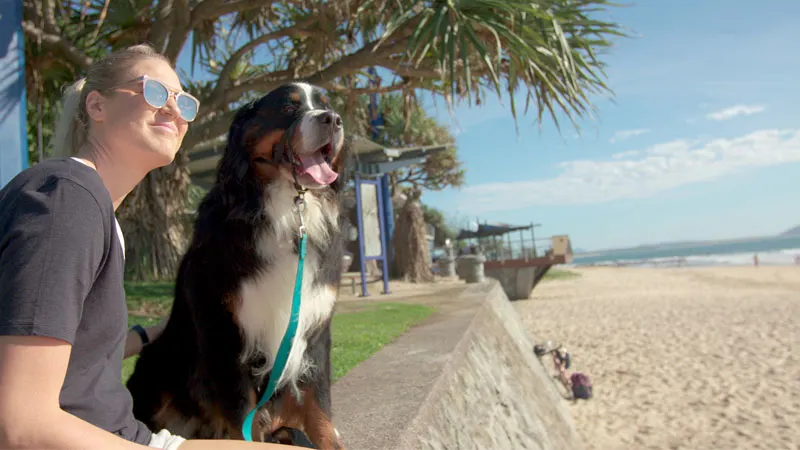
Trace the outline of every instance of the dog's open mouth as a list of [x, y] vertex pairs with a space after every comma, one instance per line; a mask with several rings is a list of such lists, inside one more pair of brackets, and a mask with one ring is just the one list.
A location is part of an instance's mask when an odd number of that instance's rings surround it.
[[307, 176], [314, 183], [318, 185], [328, 185], [332, 183], [337, 179], [338, 175], [330, 166], [333, 149], [330, 142], [312, 152], [303, 154], [296, 154], [296, 162], [295, 171], [297, 176]]

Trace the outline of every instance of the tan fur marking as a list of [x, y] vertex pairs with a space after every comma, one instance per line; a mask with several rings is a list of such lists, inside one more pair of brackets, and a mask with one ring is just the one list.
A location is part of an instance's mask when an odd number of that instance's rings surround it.
[[288, 393], [282, 397], [279, 409], [272, 419], [271, 434], [283, 427], [289, 427], [303, 430], [318, 450], [344, 450], [345, 448], [337, 436], [332, 422], [317, 402], [313, 389], [305, 386], [302, 390], [303, 402], [298, 402], [295, 396]]
[[[280, 174], [280, 168], [272, 163], [273, 155], [273, 149], [283, 138], [285, 130], [275, 130], [262, 137], [252, 148], [250, 157], [256, 176], [263, 181], [269, 181], [277, 179]], [[294, 132], [292, 143], [292, 147], [296, 149], [302, 144], [302, 133], [298, 126]], [[266, 162], [260, 162], [255, 160], [262, 157]]]
[[335, 149], [335, 155], [331, 162], [331, 168], [338, 174], [343, 174], [345, 160], [344, 153], [344, 140], [342, 139], [341, 141], [334, 144], [338, 144]]
[[241, 305], [241, 300], [239, 296], [232, 294], [228, 294], [223, 297], [223, 305], [227, 311], [233, 314], [235, 320], [238, 309]]
[[161, 398], [161, 406], [157, 412], [153, 416], [153, 421], [158, 424], [162, 424], [169, 423], [170, 419], [174, 419], [174, 415], [178, 412], [171, 407], [172, 396], [166, 393], [162, 393]]
[[[259, 179], [263, 181], [270, 180], [277, 178], [279, 174], [279, 168], [272, 164], [273, 152], [273, 148], [279, 143], [283, 136], [285, 130], [276, 130], [266, 135], [254, 145], [251, 154], [251, 160], [255, 173]], [[255, 160], [262, 157], [266, 162], [260, 162]]]

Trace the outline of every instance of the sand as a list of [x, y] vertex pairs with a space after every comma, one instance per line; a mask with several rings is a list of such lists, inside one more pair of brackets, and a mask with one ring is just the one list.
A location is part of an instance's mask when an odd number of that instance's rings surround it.
[[759, 267], [678, 269], [610, 268], [580, 268], [581, 278], [543, 281], [528, 300], [513, 302], [532, 337], [537, 340], [562, 340], [572, 354], [573, 370], [587, 373], [594, 382], [594, 399], [568, 404], [586, 449], [610, 450], [619, 449], [800, 449], [800, 267]]

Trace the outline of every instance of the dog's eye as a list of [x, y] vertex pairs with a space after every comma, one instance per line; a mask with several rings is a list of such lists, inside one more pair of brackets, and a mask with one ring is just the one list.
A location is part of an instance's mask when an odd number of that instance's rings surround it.
[[297, 108], [296, 106], [292, 105], [287, 105], [283, 107], [282, 112], [286, 114], [293, 114], [296, 112]]

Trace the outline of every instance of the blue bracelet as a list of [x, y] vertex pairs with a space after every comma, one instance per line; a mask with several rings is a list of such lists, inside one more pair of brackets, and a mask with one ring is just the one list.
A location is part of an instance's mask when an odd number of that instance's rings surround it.
[[142, 342], [142, 346], [147, 345], [150, 341], [148, 336], [145, 330], [141, 325], [137, 324], [130, 329], [138, 333], [140, 337]]

